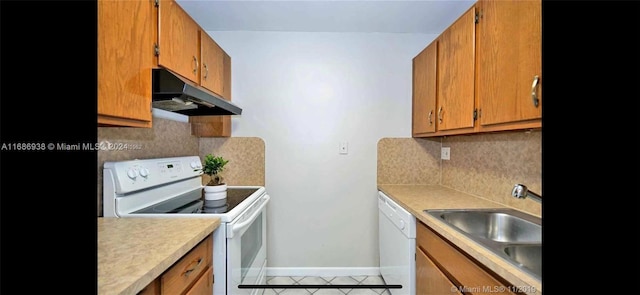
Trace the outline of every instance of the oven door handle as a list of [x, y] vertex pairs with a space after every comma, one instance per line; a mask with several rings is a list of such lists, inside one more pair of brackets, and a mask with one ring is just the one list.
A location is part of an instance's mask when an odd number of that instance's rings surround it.
[[229, 226], [231, 230], [228, 230], [228, 234], [227, 238], [233, 238], [236, 232], [238, 232], [245, 227], [252, 223], [262, 211], [263, 209], [267, 204], [271, 196], [267, 195], [266, 194], [263, 198], [264, 200], [257, 210], [252, 214], [252, 216], [245, 221], [235, 224]]

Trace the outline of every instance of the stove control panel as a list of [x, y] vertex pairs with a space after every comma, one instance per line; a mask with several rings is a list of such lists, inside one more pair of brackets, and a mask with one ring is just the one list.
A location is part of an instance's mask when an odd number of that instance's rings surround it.
[[199, 156], [188, 156], [184, 157], [160, 158], [135, 160], [116, 162], [104, 162], [104, 177], [110, 177], [116, 185], [116, 194], [120, 195], [152, 187], [202, 175], [202, 165]]

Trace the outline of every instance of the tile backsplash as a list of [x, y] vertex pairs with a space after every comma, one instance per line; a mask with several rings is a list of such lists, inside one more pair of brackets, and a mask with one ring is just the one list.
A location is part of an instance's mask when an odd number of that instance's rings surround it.
[[[510, 194], [514, 184], [519, 183], [526, 184], [531, 191], [542, 194], [542, 131], [512, 132], [451, 136], [440, 138], [383, 138], [378, 141], [377, 184], [438, 184], [487, 199], [537, 215], [541, 215], [541, 205], [533, 200], [513, 198]], [[98, 216], [102, 216], [102, 190], [103, 180], [102, 169], [105, 161], [118, 161], [149, 158], [198, 155], [203, 159], [206, 154], [221, 155], [230, 161], [223, 173], [224, 180], [230, 185], [265, 185], [265, 144], [262, 139], [255, 137], [199, 138], [191, 135], [189, 123], [158, 118], [154, 118], [154, 128], [98, 127], [98, 142], [106, 141], [116, 144], [131, 144], [133, 148], [118, 150], [98, 150]], [[451, 147], [450, 160], [440, 160], [440, 147]], [[203, 182], [208, 180], [203, 177]]]
[[[199, 156], [203, 161], [206, 154], [211, 154], [215, 156], [220, 156], [229, 161], [221, 173], [223, 180], [227, 185], [238, 186], [265, 186], [265, 143], [261, 138], [255, 137], [230, 137], [228, 138], [201, 138], [199, 144]], [[205, 175], [203, 178], [203, 184], [209, 181], [209, 176]]]
[[[515, 183], [523, 183], [532, 191], [542, 195], [542, 131], [520, 131], [452, 136], [425, 139], [413, 138], [383, 138], [378, 143], [378, 167], [377, 184], [438, 184], [493, 201], [537, 215], [541, 215], [541, 204], [529, 199], [517, 199], [511, 196], [511, 191]], [[450, 147], [450, 160], [440, 160], [440, 147]]]
[[377, 170], [377, 184], [439, 184], [441, 176], [440, 157], [440, 151], [441, 143], [440, 139], [400, 138], [381, 138], [378, 143]]
[[542, 195], [542, 131], [527, 131], [499, 133], [491, 133], [475, 135], [445, 137], [442, 145], [451, 147], [451, 159], [447, 161], [442, 160], [442, 185], [478, 196], [537, 215], [541, 215], [541, 204], [531, 199], [518, 199], [511, 196], [512, 187], [517, 183], [521, 183], [525, 185], [532, 191]]

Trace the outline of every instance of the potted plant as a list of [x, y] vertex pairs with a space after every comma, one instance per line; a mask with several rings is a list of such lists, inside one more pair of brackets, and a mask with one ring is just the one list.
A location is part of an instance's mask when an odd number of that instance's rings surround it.
[[216, 200], [225, 199], [227, 195], [226, 193], [227, 187], [226, 183], [223, 182], [223, 178], [220, 174], [224, 169], [225, 165], [229, 162], [220, 156], [215, 157], [211, 154], [206, 154], [204, 164], [202, 169], [203, 173], [208, 175], [210, 179], [206, 186], [204, 187], [205, 197], [206, 200]]

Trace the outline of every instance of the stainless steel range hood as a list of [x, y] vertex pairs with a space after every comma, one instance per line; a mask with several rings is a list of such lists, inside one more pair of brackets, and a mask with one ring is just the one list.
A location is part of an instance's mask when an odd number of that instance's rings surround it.
[[152, 92], [152, 107], [189, 116], [222, 115], [241, 115], [242, 109], [229, 101], [223, 99], [212, 92], [204, 89], [190, 81], [164, 68], [155, 68], [152, 73], [153, 81]]

